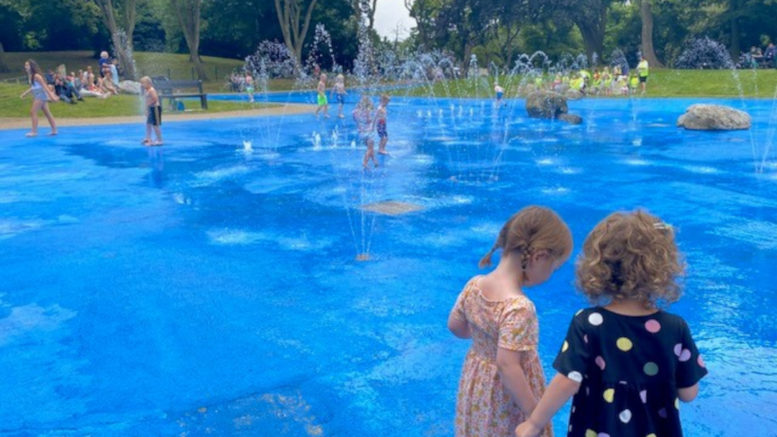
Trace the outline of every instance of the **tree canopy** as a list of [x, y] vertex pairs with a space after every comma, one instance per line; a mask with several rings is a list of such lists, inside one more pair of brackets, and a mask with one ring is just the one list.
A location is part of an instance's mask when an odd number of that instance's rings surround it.
[[[452, 54], [461, 65], [467, 65], [472, 54], [477, 55], [479, 64], [510, 68], [520, 54], [541, 50], [552, 58], [583, 53], [589, 59], [608, 60], [615, 51], [625, 53], [630, 63], [635, 63], [638, 52], [643, 51], [653, 64], [673, 66], [689, 40], [708, 37], [724, 45], [734, 59], [752, 46], [764, 47], [777, 36], [772, 20], [777, 14], [777, 0], [403, 0], [402, 4], [416, 23], [403, 47], [408, 50], [441, 51]], [[114, 0], [0, 0], [0, 44], [5, 51], [68, 50], [109, 50], [116, 56], [117, 33], [129, 35], [128, 49], [187, 53], [194, 52], [195, 63], [201, 55], [243, 58], [255, 52], [260, 42], [266, 40], [284, 42], [299, 61], [304, 61], [313, 47], [314, 29], [321, 23], [329, 33], [336, 63], [349, 69], [357, 55], [359, 23], [363, 19], [377, 49], [383, 44], [374, 29], [376, 5], [390, 0]], [[107, 6], [113, 7], [112, 17], [108, 17]]]

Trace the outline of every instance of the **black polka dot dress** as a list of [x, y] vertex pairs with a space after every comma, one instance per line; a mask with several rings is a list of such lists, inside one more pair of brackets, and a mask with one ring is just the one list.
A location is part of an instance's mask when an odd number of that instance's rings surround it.
[[599, 437], [666, 437], [682, 435], [679, 413], [678, 388], [692, 387], [708, 372], [696, 347], [687, 324], [681, 317], [662, 311], [646, 316], [628, 316], [615, 313], [600, 306], [579, 311], [573, 319], [562, 347], [553, 364], [556, 371], [582, 384], [574, 397], [569, 421], [568, 436]]

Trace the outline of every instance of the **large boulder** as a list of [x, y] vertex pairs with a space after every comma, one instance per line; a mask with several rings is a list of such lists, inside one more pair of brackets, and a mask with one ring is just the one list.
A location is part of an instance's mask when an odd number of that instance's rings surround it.
[[125, 80], [120, 82], [118, 87], [121, 92], [129, 94], [134, 94], [138, 95], [141, 94], [141, 84], [138, 82]]
[[567, 98], [559, 93], [548, 91], [537, 91], [528, 95], [526, 102], [526, 109], [529, 117], [535, 118], [558, 119], [575, 124], [579, 124], [582, 120], [579, 116], [575, 116], [568, 114]]
[[749, 129], [751, 126], [751, 117], [747, 113], [727, 106], [708, 104], [694, 104], [687, 109], [685, 114], [681, 115], [677, 121], [677, 126], [681, 126], [690, 130], [734, 130]]

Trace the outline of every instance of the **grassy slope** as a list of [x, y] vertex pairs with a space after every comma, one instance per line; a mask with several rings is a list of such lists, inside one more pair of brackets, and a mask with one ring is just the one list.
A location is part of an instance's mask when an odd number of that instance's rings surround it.
[[[13, 71], [5, 73], [0, 73], [0, 80], [24, 76], [23, 65], [27, 59], [32, 58], [45, 70], [54, 69], [60, 64], [64, 64], [69, 71], [76, 71], [90, 65], [97, 71], [97, 60], [90, 51], [59, 51], [57, 52], [6, 52], [6, 62]], [[135, 61], [137, 70], [140, 75], [157, 76], [162, 75], [181, 80], [191, 80], [193, 65], [189, 62], [188, 55], [180, 54], [141, 52], [135, 52]], [[245, 63], [240, 60], [202, 56], [208, 78], [205, 82], [207, 92], [222, 92], [226, 90], [226, 79], [233, 70], [241, 68]]]
[[[128, 95], [118, 95], [103, 100], [92, 97], [85, 97], [84, 101], [73, 105], [62, 102], [50, 103], [52, 110], [56, 117], [67, 118], [121, 116], [129, 116], [141, 114], [142, 108], [138, 96]], [[29, 95], [24, 99], [20, 99], [19, 95], [27, 88], [23, 85], [9, 84], [0, 84], [0, 117], [28, 117], [32, 99]], [[256, 104], [252, 105], [247, 103], [209, 100], [207, 111], [201, 111], [199, 101], [186, 102], [187, 110], [191, 109], [195, 111], [212, 113], [228, 111], [251, 109], [276, 105]]]
[[[646, 96], [651, 97], [754, 97], [773, 98], [777, 97], [777, 70], [773, 69], [765, 70], [745, 70], [733, 72], [728, 70], [652, 70], [649, 78]], [[411, 92], [412, 95], [429, 95], [431, 90], [436, 96], [467, 97], [493, 97], [493, 78], [482, 78], [476, 82], [469, 80], [459, 80], [418, 87]], [[519, 77], [510, 78], [502, 77], [499, 82], [506, 88], [506, 96], [513, 96], [520, 81]]]

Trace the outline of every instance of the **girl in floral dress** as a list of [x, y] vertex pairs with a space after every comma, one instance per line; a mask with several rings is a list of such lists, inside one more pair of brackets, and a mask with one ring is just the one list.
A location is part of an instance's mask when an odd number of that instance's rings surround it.
[[605, 300], [606, 305], [580, 310], [573, 318], [566, 337], [554, 363], [557, 374], [529, 419], [517, 428], [515, 434], [519, 437], [536, 436], [560, 407], [574, 394], [567, 436], [594, 437], [665, 437], [682, 436], [679, 414], [680, 401], [691, 402], [698, 394], [698, 382], [707, 372], [704, 362], [696, 347], [687, 324], [682, 318], [660, 309], [659, 302], [672, 303], [680, 297], [680, 288], [676, 280], [683, 270], [671, 227], [656, 217], [642, 211], [631, 213], [613, 213], [598, 224], [587, 237], [577, 267], [577, 286], [595, 303]]
[[[469, 280], [460, 294], [449, 316], [448, 327], [457, 337], [473, 339], [472, 345], [466, 356], [459, 385], [456, 408], [455, 434], [460, 437], [469, 436], [494, 437], [511, 435], [516, 426], [532, 412], [544, 389], [544, 379], [537, 353], [538, 335], [538, 322], [534, 305], [522, 289], [543, 283], [569, 257], [572, 247], [571, 232], [559, 216], [547, 208], [531, 206], [520, 210], [504, 224], [492, 249], [480, 262], [481, 267], [489, 265], [491, 256], [497, 249], [501, 249], [502, 255], [496, 268], [488, 274], [477, 276]], [[547, 425], [541, 434], [545, 437], [552, 436], [551, 428]]]

